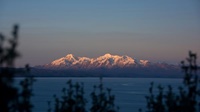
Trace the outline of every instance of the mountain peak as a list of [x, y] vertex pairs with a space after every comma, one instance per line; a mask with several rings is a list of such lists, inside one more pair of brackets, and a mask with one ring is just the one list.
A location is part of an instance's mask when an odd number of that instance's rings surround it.
[[65, 57], [69, 58], [73, 58], [75, 56], [72, 54], [67, 54]]
[[64, 57], [68, 60], [72, 60], [73, 61], [77, 60], [77, 59], [73, 54], [69, 54]]
[[109, 53], [107, 53], [103, 56], [106, 57], [110, 57], [113, 56]]

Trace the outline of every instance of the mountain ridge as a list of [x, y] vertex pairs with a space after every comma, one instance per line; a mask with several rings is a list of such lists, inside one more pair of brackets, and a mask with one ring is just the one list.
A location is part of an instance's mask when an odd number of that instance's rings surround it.
[[117, 67], [122, 68], [126, 67], [141, 66], [148, 66], [146, 65], [150, 64], [149, 60], [137, 60], [129, 56], [125, 55], [119, 56], [121, 55], [114, 55], [107, 53], [103, 55], [96, 58], [81, 57], [77, 57], [72, 54], [69, 54], [64, 57], [62, 57], [51, 62], [51, 63], [43, 65], [43, 67], [50, 68], [61, 68], [65, 69], [72, 68], [83, 68], [87, 69], [96, 68], [103, 68], [101, 67], [109, 68], [113, 68]]
[[101, 56], [95, 58], [81, 57], [77, 57], [72, 54], [69, 54], [63, 57], [57, 59], [47, 64], [37, 66], [33, 67], [31, 74], [35, 76], [54, 77], [85, 77], [100, 77], [98, 76], [107, 77], [128, 77], [159, 78], [163, 78], [165, 77], [170, 78], [174, 78], [181, 77], [180, 73], [181, 73], [180, 67], [178, 65], [174, 65], [165, 63], [150, 62], [149, 60], [138, 60], [134, 58], [130, 57], [126, 55], [118, 56], [120, 55], [112, 55], [108, 53]]

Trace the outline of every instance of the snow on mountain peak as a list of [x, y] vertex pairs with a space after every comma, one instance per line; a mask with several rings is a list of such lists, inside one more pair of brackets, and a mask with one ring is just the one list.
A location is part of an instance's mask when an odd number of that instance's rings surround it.
[[73, 62], [77, 61], [77, 56], [76, 58], [73, 54], [69, 54], [67, 55], [66, 55], [65, 59], [71, 62]]
[[106, 57], [111, 57], [112, 55], [108, 53], [107, 53], [103, 56]]
[[75, 56], [73, 54], [69, 54], [64, 57], [67, 59], [75, 59]]
[[[116, 67], [123, 67], [132, 66], [138, 63], [132, 58], [126, 55], [121, 56], [117, 55], [112, 55], [108, 53], [104, 55], [96, 58], [80, 57], [76, 58], [73, 54], [69, 54], [64, 57], [61, 58], [56, 60], [49, 64], [47, 65], [56, 66], [67, 67], [84, 68], [94, 68], [105, 67], [109, 68]], [[145, 66], [148, 62], [148, 60], [140, 60], [140, 62], [138, 64]]]

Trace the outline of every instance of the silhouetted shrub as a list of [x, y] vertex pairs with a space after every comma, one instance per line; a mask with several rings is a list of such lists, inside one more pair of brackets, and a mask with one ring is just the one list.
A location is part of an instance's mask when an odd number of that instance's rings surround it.
[[[50, 100], [48, 103], [49, 109], [48, 107], [48, 112], [52, 112], [50, 111], [57, 112], [87, 112], [86, 107], [87, 100], [85, 99], [84, 94], [84, 87], [83, 83], [75, 83], [74, 85], [70, 79], [67, 83], [68, 87], [67, 88], [63, 88], [62, 93], [63, 93], [61, 97], [62, 98], [60, 98], [55, 95], [54, 96], [54, 104], [53, 108], [51, 108], [51, 104]], [[111, 89], [104, 90], [102, 79], [100, 79], [100, 83], [97, 87], [95, 84], [93, 92], [91, 93], [92, 103], [90, 110], [92, 112], [116, 112], [118, 111], [118, 107], [115, 106], [114, 102], [115, 98], [114, 95], [111, 95]]]
[[184, 85], [182, 88], [180, 85], [179, 89], [179, 93], [177, 93], [173, 92], [172, 88], [169, 84], [168, 89], [165, 93], [163, 89], [163, 87], [159, 85], [158, 88], [158, 94], [154, 94], [153, 90], [154, 88], [153, 83], [151, 83], [151, 85], [149, 89], [149, 94], [150, 95], [146, 96], [147, 104], [147, 112], [195, 112], [200, 111], [200, 93], [199, 82], [198, 73], [199, 68], [197, 65], [197, 55], [193, 53], [190, 50], [189, 54], [189, 58], [186, 59], [187, 63], [187, 64], [183, 61], [181, 62], [182, 66], [182, 70], [184, 71], [185, 75], [183, 79], [183, 83]]
[[[0, 33], [0, 112], [17, 112], [15, 111], [24, 112], [31, 112], [32, 107], [33, 107], [30, 101], [30, 99], [32, 95], [32, 90], [33, 78], [26, 78], [20, 82], [21, 87], [22, 87], [20, 92], [20, 88], [17, 88], [14, 84], [14, 75], [18, 72], [20, 72], [15, 68], [14, 63], [15, 65], [15, 60], [19, 57], [19, 53], [16, 49], [18, 45], [18, 32], [19, 28], [18, 25], [14, 25], [12, 33], [12, 37], [14, 38], [9, 39], [4, 36], [4, 35]], [[28, 64], [26, 67], [26, 70], [29, 70]], [[19, 71], [22, 72], [26, 72], [24, 71]]]
[[31, 98], [33, 95], [33, 93], [32, 86], [35, 80], [33, 77], [28, 77], [30, 78], [25, 78], [24, 80], [20, 81], [20, 85], [22, 89], [21, 92], [18, 93], [18, 110], [21, 112], [31, 112], [33, 107], [32, 103], [31, 102]]
[[120, 107], [115, 106], [114, 100], [115, 102], [115, 96], [111, 94], [111, 89], [107, 88], [105, 89], [107, 90], [104, 89], [102, 81], [102, 78], [100, 78], [100, 84], [98, 86], [94, 86], [94, 89], [92, 93], [91, 92], [92, 103], [92, 107], [90, 109], [91, 112], [118, 112], [119, 108]]
[[[70, 79], [67, 83], [68, 87], [67, 89], [65, 88], [64, 87], [62, 91], [63, 95], [62, 94], [61, 98], [58, 98], [55, 94], [54, 96], [54, 100], [55, 102], [53, 110], [55, 112], [86, 112], [85, 106], [86, 104], [86, 99], [84, 97], [84, 88], [83, 83], [75, 83], [74, 85]], [[49, 107], [48, 112], [51, 112], [50, 102], [48, 102]]]

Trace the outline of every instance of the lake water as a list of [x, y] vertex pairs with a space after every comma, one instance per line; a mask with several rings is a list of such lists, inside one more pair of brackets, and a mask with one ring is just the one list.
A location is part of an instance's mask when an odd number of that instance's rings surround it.
[[[103, 81], [104, 87], [112, 88], [112, 94], [114, 94], [116, 98], [115, 103], [117, 105], [120, 107], [120, 112], [133, 112], [138, 111], [139, 108], [143, 108], [143, 110], [146, 106], [146, 101], [145, 96], [148, 95], [148, 90], [152, 81], [154, 82], [155, 87], [160, 84], [166, 87], [169, 84], [173, 86], [174, 90], [177, 90], [178, 86], [180, 86], [182, 82], [182, 79], [178, 79], [158, 78], [103, 78]], [[90, 93], [91, 93], [93, 89], [93, 85], [98, 85], [99, 83], [99, 78], [66, 78], [61, 77], [55, 78], [36, 78], [37, 81], [34, 84], [33, 88], [34, 92], [34, 96], [32, 99], [32, 101], [34, 105], [34, 112], [43, 112], [47, 111], [48, 106], [47, 105], [47, 101], [53, 101], [53, 95], [55, 94], [59, 96], [63, 87], [66, 87], [66, 82], [70, 79], [74, 82], [82, 82], [84, 83], [85, 95], [85, 99], [86, 97], [89, 103], [90, 101]], [[17, 81], [21, 80], [23, 78], [17, 78]], [[90, 104], [87, 104], [88, 108]]]

